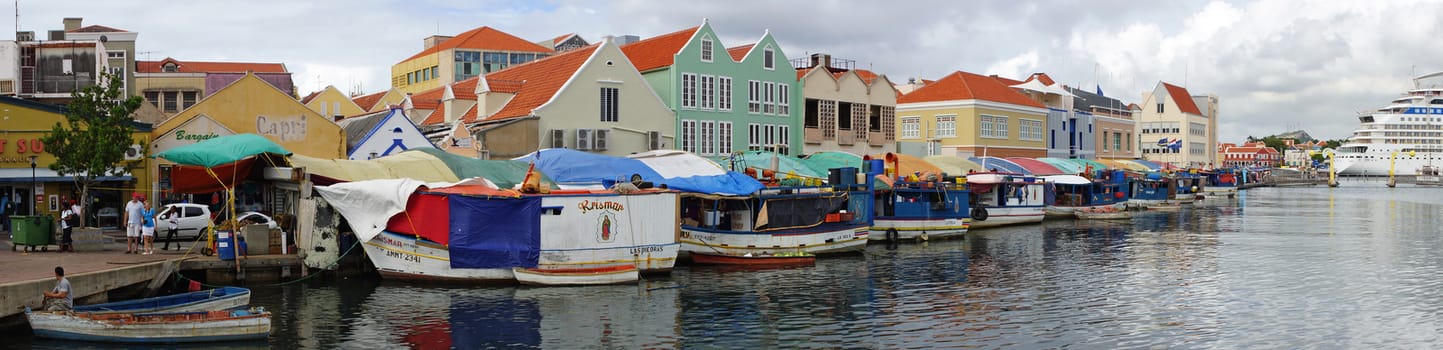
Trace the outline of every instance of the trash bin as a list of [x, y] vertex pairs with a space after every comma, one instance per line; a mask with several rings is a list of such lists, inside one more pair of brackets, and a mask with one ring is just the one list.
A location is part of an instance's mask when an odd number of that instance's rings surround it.
[[19, 246], [26, 246], [27, 250], [34, 250], [35, 247], [40, 247], [42, 251], [48, 251], [48, 245], [52, 243], [53, 232], [53, 228], [52, 224], [53, 218], [49, 216], [11, 216], [14, 239], [13, 251]]
[[226, 261], [234, 260], [236, 256], [236, 247], [232, 247], [233, 241], [233, 231], [217, 231], [216, 250], [219, 259]]

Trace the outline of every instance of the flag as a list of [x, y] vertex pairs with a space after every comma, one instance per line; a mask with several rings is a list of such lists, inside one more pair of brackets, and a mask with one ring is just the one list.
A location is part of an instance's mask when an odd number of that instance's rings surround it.
[[1096, 85], [1096, 94], [1099, 96], [1105, 96], [1103, 92], [1100, 87], [1100, 84]]
[[1167, 138], [1161, 138], [1157, 143], [1158, 146], [1166, 146], [1168, 145], [1170, 140]]
[[1175, 139], [1166, 147], [1176, 150], [1180, 149], [1182, 145], [1181, 141], [1183, 141], [1180, 139]]

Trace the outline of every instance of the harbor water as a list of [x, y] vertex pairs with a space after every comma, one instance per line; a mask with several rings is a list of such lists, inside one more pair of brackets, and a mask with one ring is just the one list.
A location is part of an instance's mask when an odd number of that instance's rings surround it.
[[[594, 287], [439, 287], [355, 278], [280, 287], [254, 287], [253, 302], [275, 313], [270, 343], [216, 344], [214, 348], [396, 349], [489, 348], [937, 348], [1430, 348], [1443, 343], [1443, 214], [1443, 188], [1387, 187], [1375, 182], [1344, 182], [1343, 187], [1267, 188], [1245, 190], [1238, 200], [1207, 204], [1171, 212], [1145, 212], [1128, 221], [1049, 220], [1045, 224], [972, 231], [966, 239], [895, 246], [873, 244], [861, 255], [819, 259], [815, 267], [771, 270], [745, 270], [681, 265], [669, 277], [651, 278], [638, 285]], [[117, 348], [110, 344], [55, 342], [15, 334], [6, 342], [23, 347], [62, 349]]]

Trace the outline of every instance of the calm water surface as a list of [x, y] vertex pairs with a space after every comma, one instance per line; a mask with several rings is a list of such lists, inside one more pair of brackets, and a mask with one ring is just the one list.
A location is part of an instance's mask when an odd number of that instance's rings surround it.
[[[1443, 261], [1443, 188], [1383, 187], [1380, 182], [1346, 183], [1342, 187], [1248, 189], [1238, 202], [1143, 214], [1128, 222], [1049, 221], [1039, 225], [973, 231], [963, 240], [904, 245], [893, 249], [873, 244], [864, 255], [822, 259], [812, 268], [754, 271], [682, 266], [669, 276], [627, 286], [548, 288], [504, 287], [432, 287], [354, 279], [281, 287], [256, 287], [253, 301], [275, 312], [275, 332], [269, 343], [223, 345], [219, 348], [555, 348], [795, 348], [800, 347], [897, 348], [1431, 348], [1443, 345], [1443, 287], [1439, 284]], [[113, 348], [94, 344], [52, 342], [21, 337], [19, 345], [43, 348]]]

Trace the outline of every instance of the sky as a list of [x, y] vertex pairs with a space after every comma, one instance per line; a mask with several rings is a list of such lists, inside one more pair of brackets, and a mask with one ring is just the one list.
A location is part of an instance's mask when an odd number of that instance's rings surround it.
[[376, 92], [388, 88], [390, 66], [422, 50], [422, 39], [433, 34], [452, 35], [486, 25], [535, 42], [573, 32], [594, 43], [606, 35], [638, 35], [644, 38], [688, 28], [709, 21], [727, 47], [753, 43], [769, 29], [789, 59], [823, 51], [904, 83], [910, 78], [935, 79], [958, 70], [1020, 79], [1039, 71], [1064, 84], [1090, 90], [1099, 88], [1108, 96], [1135, 103], [1161, 80], [1187, 88], [1193, 95], [1212, 94], [1219, 96], [1219, 141], [1230, 142], [1302, 129], [1318, 139], [1346, 139], [1358, 125], [1357, 113], [1381, 107], [1413, 86], [1412, 77], [1443, 70], [1442, 1], [1077, 1], [967, 1], [945, 0], [889, 1], [774, 1], [752, 0], [702, 1], [488, 1], [278, 0], [214, 1], [134, 0], [96, 1], [21, 0], [16, 3], [20, 30], [34, 31], [41, 38], [47, 30], [61, 29], [64, 17], [84, 17], [84, 25], [100, 24], [139, 33], [136, 56], [142, 60], [213, 60], [284, 63], [292, 73], [300, 96], [332, 84], [344, 91]]

